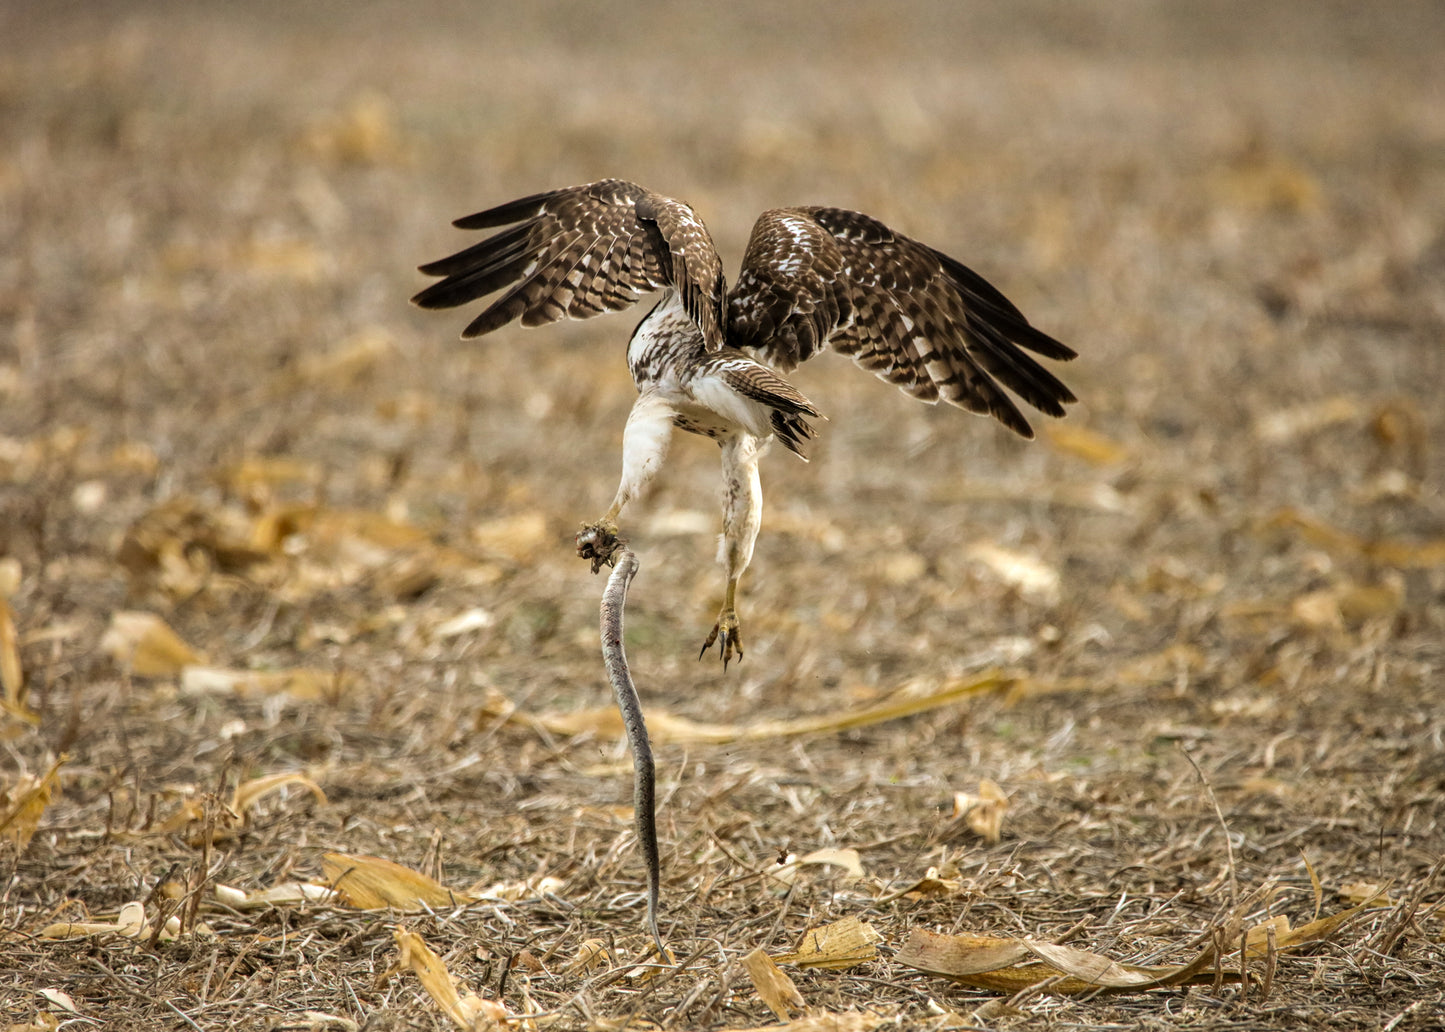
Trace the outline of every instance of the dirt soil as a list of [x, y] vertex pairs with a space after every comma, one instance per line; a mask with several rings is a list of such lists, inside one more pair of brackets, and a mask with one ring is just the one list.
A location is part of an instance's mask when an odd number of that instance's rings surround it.
[[[0, 1029], [445, 1029], [455, 1027], [398, 945], [425, 941], [464, 992], [504, 1007], [476, 1028], [756, 1028], [780, 1019], [798, 1029], [1383, 1029], [1445, 1028], [1445, 8], [1436, 2], [606, 5], [413, 2], [10, 4], [0, 9]], [[632, 391], [623, 346], [640, 312], [459, 343], [465, 313], [421, 313], [406, 299], [426, 282], [414, 267], [475, 239], [448, 221], [521, 194], [618, 175], [691, 202], [710, 224], [731, 275], [760, 210], [785, 203], [856, 207], [961, 259], [1078, 352], [1060, 372], [1081, 400], [1066, 419], [1019, 441], [998, 426], [952, 409], [921, 406], [837, 356], [799, 370], [794, 379], [829, 415], [807, 466], [779, 449], [766, 458], [764, 526], [740, 609], [747, 658], [728, 669], [696, 657], [721, 600], [717, 448], [698, 437], [676, 440], [661, 485], [624, 526], [642, 562], [627, 610], [627, 649], [653, 727], [664, 865], [662, 927], [675, 963], [648, 964], [628, 760], [596, 642], [601, 586], [572, 548], [572, 534], [611, 500]], [[908, 964], [910, 936], [925, 931], [1060, 943], [1128, 965], [1183, 964], [1218, 947], [1201, 985], [1069, 993], [1069, 983], [988, 990]], [[741, 959], [759, 947], [775, 958], [833, 921], [866, 922], [858, 963], [783, 966], [801, 1003], [757, 989]], [[1269, 921], [1277, 947], [1318, 916], [1341, 918], [1289, 948], [1270, 948], [1257, 932], [1240, 980], [1239, 936]], [[413, 904], [371, 910], [356, 881], [367, 868]]]

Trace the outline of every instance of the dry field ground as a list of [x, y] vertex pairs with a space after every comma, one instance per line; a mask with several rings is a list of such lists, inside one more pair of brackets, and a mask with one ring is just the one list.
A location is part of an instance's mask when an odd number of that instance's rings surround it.
[[[6, 3], [0, 22], [0, 1029], [447, 1029], [457, 1025], [417, 973], [423, 941], [465, 994], [496, 1002], [475, 1027], [739, 1029], [792, 1020], [794, 1029], [1417, 1029], [1445, 1027], [1445, 279], [1445, 8], [1436, 2], [613, 5], [422, 3]], [[924, 407], [834, 357], [795, 376], [829, 416], [808, 466], [777, 450], [766, 460], [764, 530], [742, 599], [747, 658], [727, 671], [695, 654], [720, 601], [716, 448], [687, 436], [627, 528], [642, 563], [627, 610], [629, 655], [654, 730], [670, 965], [648, 957], [628, 762], [597, 651], [598, 579], [572, 554], [571, 533], [611, 500], [631, 391], [622, 348], [640, 313], [459, 343], [464, 316], [412, 310], [418, 265], [468, 241], [449, 219], [529, 192], [616, 174], [690, 201], [710, 223], [732, 274], [756, 213], [789, 202], [854, 206], [963, 259], [1081, 356], [1060, 371], [1082, 401], [1031, 444], [962, 412]], [[797, 997], [756, 985], [743, 957], [806, 950], [848, 918], [859, 941], [834, 965], [782, 963]], [[949, 935], [949, 957], [1007, 957], [970, 984], [923, 969], [929, 932]], [[1139, 970], [1202, 959], [1191, 985], [1153, 985]], [[1118, 963], [1094, 974], [1140, 985], [1088, 988], [1089, 953]], [[1036, 983], [1048, 956], [1075, 978]]]

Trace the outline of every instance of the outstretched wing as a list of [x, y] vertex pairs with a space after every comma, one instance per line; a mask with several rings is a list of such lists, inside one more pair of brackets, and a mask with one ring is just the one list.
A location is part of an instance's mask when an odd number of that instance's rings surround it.
[[622, 180], [613, 179], [529, 196], [454, 221], [459, 229], [507, 228], [456, 254], [419, 267], [423, 273], [444, 278], [414, 296], [413, 302], [428, 309], [456, 307], [500, 290], [506, 291], [466, 327], [464, 338], [478, 337], [519, 318], [525, 326], [536, 326], [566, 318], [583, 319], [629, 307], [644, 293], [670, 287], [679, 291], [686, 311], [701, 330], [709, 351], [722, 347], [725, 286], [720, 261], [706, 227], [689, 206]]
[[755, 224], [739, 277], [727, 300], [728, 343], [757, 352], [764, 361], [786, 372], [828, 346], [922, 401], [936, 402], [939, 398], [973, 412], [992, 415], [1018, 434], [1032, 438], [1032, 429], [1004, 388], [1051, 417], [1064, 415], [1063, 405], [1077, 400], [1067, 387], [1022, 349], [1053, 359], [1072, 359], [1075, 352], [1037, 329], [992, 285], [956, 260], [894, 231], [864, 214], [836, 208], [804, 207], [766, 211]]

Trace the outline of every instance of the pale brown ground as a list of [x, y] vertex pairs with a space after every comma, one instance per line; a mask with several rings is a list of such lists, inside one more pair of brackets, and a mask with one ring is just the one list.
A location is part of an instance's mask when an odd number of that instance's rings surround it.
[[[1445, 8], [1433, 3], [1222, 3], [725, 5], [685, 16], [671, 7], [434, 3], [7, 5], [0, 18], [0, 531], [32, 723], [4, 716], [2, 786], [66, 753], [62, 787], [25, 850], [0, 845], [0, 1023], [34, 1020], [50, 987], [111, 1028], [296, 1028], [313, 1009], [375, 1028], [450, 1028], [411, 975], [387, 979], [394, 923], [421, 932], [469, 988], [493, 995], [510, 960], [530, 951], [502, 989], [512, 1011], [561, 1007], [560, 1028], [635, 1015], [637, 1027], [732, 1028], [773, 1020], [733, 962], [758, 945], [780, 953], [813, 924], [856, 914], [883, 934], [879, 959], [844, 971], [794, 972], [807, 1004], [939, 1026], [928, 1000], [966, 1016], [990, 998], [895, 963], [910, 927], [1056, 938], [1124, 960], [1178, 960], [1239, 893], [1275, 887], [1249, 911], [1308, 921], [1316, 906], [1305, 857], [1322, 880], [1324, 912], [1345, 909], [1350, 883], [1380, 884], [1389, 896], [1306, 955], [1282, 958], [1269, 997], [1231, 985], [1078, 999], [1041, 995], [978, 1020], [996, 1028], [1429, 1028], [1445, 1014], [1442, 882], [1429, 872], [1445, 850], [1445, 405]], [[594, 632], [600, 584], [571, 553], [570, 533], [610, 500], [630, 401], [622, 347], [636, 314], [458, 344], [463, 317], [410, 310], [416, 265], [465, 243], [448, 219], [528, 192], [615, 174], [694, 203], [734, 269], [754, 215], [776, 203], [859, 207], [975, 266], [1082, 357], [1061, 372], [1082, 400], [1058, 433], [1024, 444], [978, 418], [916, 404], [836, 358], [799, 372], [797, 383], [830, 414], [809, 466], [779, 452], [766, 460], [766, 522], [742, 601], [747, 660], [728, 672], [695, 654], [719, 601], [716, 450], [703, 439], [679, 439], [660, 490], [628, 519], [642, 565], [628, 612], [630, 658], [649, 712], [740, 725], [839, 712], [1001, 665], [1017, 688], [864, 730], [724, 745], [658, 743], [667, 935], [689, 969], [654, 986], [564, 970], [584, 939], [604, 938], [624, 961], [644, 948], [626, 754], [611, 735], [553, 733], [499, 720], [506, 701], [533, 715], [608, 704]], [[295, 907], [243, 913], [202, 906], [212, 937], [36, 939], [53, 920], [111, 916], [167, 879], [256, 889], [319, 873], [326, 850], [386, 856], [459, 887], [551, 875], [563, 882], [551, 897], [418, 916]], [[115, 612], [155, 612], [215, 666], [326, 672], [291, 691], [201, 691], [179, 677], [129, 674], [100, 644]], [[204, 854], [160, 827], [182, 803], [279, 770], [309, 773], [329, 802], [296, 790], [262, 800], [243, 833]], [[868, 879], [806, 872], [787, 899], [757, 875], [777, 854], [858, 848]], [[993, 779], [1011, 799], [996, 846], [949, 822], [951, 798]], [[956, 891], [924, 902], [883, 896], [951, 863]], [[1018, 554], [1058, 589], [1010, 584], [979, 548]], [[442, 622], [479, 607], [489, 625], [441, 637]]]

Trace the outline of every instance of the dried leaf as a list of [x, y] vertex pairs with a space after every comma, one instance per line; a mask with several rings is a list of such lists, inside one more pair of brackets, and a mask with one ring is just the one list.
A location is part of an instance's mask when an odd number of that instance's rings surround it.
[[776, 958], [779, 964], [793, 964], [803, 967], [820, 967], [830, 969], [842, 969], [872, 960], [877, 956], [876, 945], [883, 937], [869, 924], [853, 915], [838, 921], [811, 929], [805, 932], [795, 952]]
[[843, 868], [852, 878], [859, 879], [866, 877], [859, 852], [855, 849], [847, 848], [823, 848], [805, 855], [796, 862], [800, 865], [829, 865]]
[[607, 965], [609, 961], [606, 941], [594, 938], [585, 940], [580, 944], [575, 955], [564, 968], [564, 972], [575, 977], [587, 975]]
[[1097, 466], [1116, 464], [1129, 458], [1129, 450], [1121, 443], [1107, 436], [1074, 423], [1048, 424], [1045, 430], [1046, 439], [1057, 449]]
[[232, 669], [195, 665], [182, 670], [180, 685], [182, 692], [193, 694], [228, 692], [244, 697], [284, 694], [299, 700], [336, 699], [354, 682], [354, 675], [311, 668], [293, 668], [263, 671]]
[[[814, 734], [834, 733], [891, 721], [951, 705], [970, 696], [1009, 688], [1018, 682], [995, 671], [987, 671], [969, 679], [950, 680], [937, 687], [918, 683], [907, 685], [883, 702], [857, 709], [792, 720], [771, 720], [749, 724], [705, 724], [674, 715], [664, 710], [648, 711], [647, 720], [649, 735], [653, 742], [722, 744], [735, 741], [758, 741]], [[616, 707], [601, 707], [593, 709], [535, 715], [513, 710], [506, 715], [507, 720], [526, 724], [551, 734], [572, 735], [588, 732], [611, 738], [623, 736], [622, 722]]]
[[1394, 901], [1387, 894], [1386, 887], [1378, 883], [1362, 881], [1353, 881], [1340, 886], [1339, 891], [1340, 895], [1349, 902], [1358, 906], [1368, 905], [1385, 906], [1394, 905]]
[[760, 997], [780, 1021], [788, 1021], [793, 1012], [804, 1008], [805, 1002], [791, 978], [778, 967], [762, 948], [756, 948], [743, 959], [742, 963]]
[[977, 795], [964, 792], [955, 793], [952, 820], [962, 820], [970, 830], [981, 837], [989, 844], [997, 844], [1000, 838], [1003, 817], [1009, 806], [1008, 798], [997, 784], [989, 779], [982, 779], [979, 784], [979, 791]]
[[[1137, 990], [1212, 982], [1219, 978], [1237, 981], [1239, 973], [1218, 971], [1225, 956], [1239, 953], [1240, 922], [1237, 916], [1227, 921], [1189, 963], [1176, 966], [1136, 965], [1120, 962], [1082, 949], [1024, 939], [971, 935], [943, 935], [915, 927], [895, 959], [900, 963], [967, 984], [1013, 994], [1048, 980], [1048, 991], [1069, 995], [1105, 990]], [[1253, 928], [1244, 938], [1245, 957], [1268, 956], [1272, 932], [1274, 953], [1326, 939], [1366, 907], [1359, 906], [1291, 930], [1286, 919], [1273, 919]], [[1220, 953], [1215, 942], [1231, 944], [1232, 950]]]
[[353, 386], [363, 377], [370, 373], [393, 350], [393, 342], [390, 334], [383, 328], [374, 326], [363, 330], [334, 348], [304, 356], [297, 366], [297, 375], [302, 382], [317, 383], [335, 388], [347, 388]]
[[43, 988], [38, 991], [40, 996], [45, 999], [48, 1004], [62, 1011], [79, 1016], [81, 1013], [73, 998], [67, 993], [61, 990], [53, 988]]
[[220, 469], [213, 475], [231, 491], [245, 498], [255, 500], [268, 498], [277, 487], [297, 485], [314, 488], [324, 480], [324, 471], [317, 463], [286, 456], [263, 456], [253, 455], [244, 458], [234, 465]]
[[414, 973], [433, 1000], [458, 1027], [468, 1032], [482, 1032], [503, 1027], [505, 1022], [512, 1016], [501, 1003], [484, 999], [469, 991], [460, 993], [452, 976], [439, 956], [429, 948], [420, 935], [397, 927], [393, 933], [400, 955], [394, 970]]
[[262, 797], [289, 785], [298, 785], [311, 793], [320, 804], [326, 805], [327, 799], [322, 789], [307, 776], [294, 772], [285, 772], [258, 777], [237, 785], [230, 804], [233, 811], [243, 815]]
[[385, 96], [371, 91], [364, 91], [343, 110], [316, 124], [307, 135], [304, 142], [314, 154], [338, 163], [372, 165], [399, 161], [404, 155], [396, 125], [393, 106]]
[[1346, 396], [1338, 396], [1321, 401], [1303, 404], [1268, 412], [1255, 423], [1255, 435], [1262, 443], [1279, 444], [1340, 423], [1350, 422], [1363, 417], [1364, 408], [1358, 399]]
[[[484, 886], [479, 883], [468, 887], [464, 895], [468, 898], [502, 900], [512, 902], [531, 899], [538, 899], [550, 894], [555, 895], [562, 889], [565, 883], [562, 879], [552, 876], [541, 876], [518, 881], [502, 882], [494, 882]], [[625, 818], [631, 820], [630, 811]]]
[[41, 817], [52, 800], [60, 795], [59, 770], [68, 757], [60, 757], [44, 776], [38, 778], [29, 774], [21, 774], [0, 799], [0, 836], [13, 842], [21, 852], [26, 848], [38, 828]]
[[1045, 605], [1054, 605], [1059, 599], [1060, 578], [1057, 570], [1036, 556], [986, 542], [978, 542], [965, 552], [968, 558], [985, 566], [1004, 583], [1015, 588], [1024, 596]]
[[895, 959], [900, 963], [968, 984], [1011, 994], [1050, 980], [1049, 991], [1069, 995], [1096, 991], [1101, 988], [1140, 989], [1184, 983], [1213, 967], [1215, 956], [1212, 947], [1205, 950], [1190, 965], [1145, 967], [1117, 963], [1103, 956], [1068, 947], [1011, 938], [970, 935], [943, 935], [915, 927]]
[[1435, 538], [1418, 541], [1395, 538], [1367, 539], [1332, 526], [1291, 508], [1278, 510], [1270, 521], [1270, 525], [1296, 531], [1305, 541], [1332, 552], [1364, 557], [1378, 563], [1402, 569], [1422, 569], [1445, 565], [1445, 538]]
[[1318, 920], [1322, 909], [1324, 892], [1322, 883], [1307, 855], [1302, 852], [1301, 856], [1304, 863], [1312, 885], [1314, 895], [1315, 905], [1313, 920]]
[[221, 884], [215, 885], [215, 895], [218, 901], [229, 907], [239, 910], [255, 909], [283, 905], [312, 903], [330, 903], [336, 901], [337, 893], [329, 887], [309, 882], [288, 882], [263, 890], [249, 891]]
[[499, 518], [478, 525], [472, 530], [471, 539], [486, 551], [504, 556], [518, 562], [528, 562], [542, 549], [554, 542], [545, 515], [537, 510]]
[[23, 570], [20, 562], [15, 556], [0, 556], [0, 598], [8, 599], [13, 598], [20, 588], [22, 582]]
[[328, 852], [323, 858], [323, 872], [327, 881], [345, 904], [357, 909], [378, 909], [391, 908], [411, 910], [427, 907], [454, 907], [468, 902], [468, 896], [446, 888], [427, 876], [401, 865], [379, 857]]
[[11, 606], [4, 594], [0, 594], [0, 686], [3, 690], [3, 700], [7, 710], [18, 713], [25, 711], [24, 677], [17, 634]]
[[433, 638], [444, 639], [464, 635], [493, 626], [497, 620], [491, 611], [480, 608], [474, 608], [463, 612], [437, 625], [431, 631]]
[[[47, 926], [38, 933], [39, 937], [54, 939], [84, 937], [93, 935], [112, 934], [134, 939], [149, 937], [153, 930], [146, 920], [144, 905], [138, 901], [131, 901], [122, 907], [115, 921], [61, 922]], [[164, 939], [174, 939], [180, 930], [179, 918], [172, 916], [166, 923], [160, 937]]]
[[187, 666], [204, 662], [204, 657], [186, 644], [160, 617], [148, 612], [120, 611], [113, 614], [111, 622], [101, 641], [101, 646], [117, 663], [137, 676], [150, 677], [172, 676]]
[[[879, 899], [878, 903], [887, 903], [899, 898], [939, 898], [951, 895], [961, 890], [962, 882], [956, 877], [944, 877], [939, 868], [930, 866], [922, 878]], [[958, 874], [956, 868], [952, 872]]]

